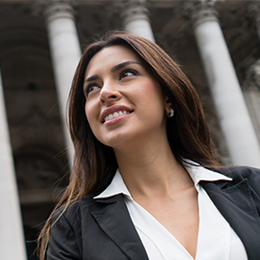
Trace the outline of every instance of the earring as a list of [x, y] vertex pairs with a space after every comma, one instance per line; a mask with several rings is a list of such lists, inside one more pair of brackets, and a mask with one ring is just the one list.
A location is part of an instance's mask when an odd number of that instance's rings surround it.
[[174, 116], [174, 111], [171, 107], [170, 109], [170, 113], [169, 111], [168, 116], [169, 118]]

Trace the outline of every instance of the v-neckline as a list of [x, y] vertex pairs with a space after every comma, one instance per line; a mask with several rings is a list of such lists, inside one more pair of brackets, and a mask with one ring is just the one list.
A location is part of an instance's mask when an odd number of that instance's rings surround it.
[[[144, 214], [148, 215], [148, 218], [143, 217], [143, 224], [141, 225], [136, 225], [135, 221], [133, 220], [135, 227], [142, 231], [143, 233], [147, 233], [147, 230], [149, 230], [149, 237], [153, 237], [153, 240], [157, 240], [158, 235], [157, 237], [154, 227], [155, 228], [156, 225], [156, 231], [160, 232], [160, 236], [167, 238], [163, 241], [175, 241], [172, 243], [176, 243], [181, 251], [187, 255], [188, 255], [189, 259], [190, 260], [196, 260], [198, 251], [199, 238], [200, 234], [200, 224], [201, 226], [200, 219], [200, 211], [199, 214], [199, 225], [197, 237], [196, 254], [195, 258], [194, 258], [176, 237], [158, 220], [149, 212], [143, 207], [135, 201], [133, 200], [134, 205], [140, 209]], [[145, 232], [142, 227], [144, 226], [142, 225], [149, 225], [147, 220], [152, 220], [153, 224], [153, 229], [146, 228]], [[163, 229], [163, 233], [161, 232]], [[170, 243], [171, 245], [171, 242], [167, 242]]]
[[[161, 254], [163, 260], [167, 260], [172, 259], [172, 250], [174, 250], [174, 255], [181, 256], [175, 259], [183, 259], [192, 260], [207, 259], [212, 256], [214, 256], [213, 260], [229, 260], [229, 255], [230, 245], [231, 227], [223, 217], [210, 199], [206, 191], [201, 186], [198, 194], [199, 224], [196, 249], [196, 254], [194, 259], [192, 256], [173, 234], [164, 226], [151, 214], [139, 204], [134, 201], [128, 201], [126, 198], [126, 204], [133, 222], [138, 232], [138, 229], [148, 236], [152, 240], [154, 245]], [[145, 248], [149, 256], [148, 248]], [[218, 246], [214, 245], [218, 244]]]

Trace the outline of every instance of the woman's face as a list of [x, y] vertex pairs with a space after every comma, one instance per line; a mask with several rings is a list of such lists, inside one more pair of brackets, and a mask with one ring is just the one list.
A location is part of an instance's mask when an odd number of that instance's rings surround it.
[[166, 136], [166, 128], [165, 109], [167, 105], [161, 91], [158, 81], [148, 72], [139, 56], [131, 48], [121, 45], [106, 47], [96, 54], [90, 61], [85, 74], [84, 91], [86, 98], [85, 111], [87, 119], [94, 134], [98, 140], [104, 144], [113, 148], [121, 148], [128, 143], [130, 145], [139, 144], [143, 141], [149, 141], [149, 138], [159, 138], [162, 134]]

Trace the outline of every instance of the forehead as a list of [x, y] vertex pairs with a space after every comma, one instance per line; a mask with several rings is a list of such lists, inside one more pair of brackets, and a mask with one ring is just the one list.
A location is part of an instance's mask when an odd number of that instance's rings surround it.
[[143, 63], [140, 57], [129, 47], [122, 45], [116, 45], [114, 46], [106, 47], [93, 56], [88, 65], [86, 71], [86, 76], [92, 76], [89, 74], [92, 74], [99, 69], [110, 68], [116, 65], [126, 61], [137, 61], [141, 63]]

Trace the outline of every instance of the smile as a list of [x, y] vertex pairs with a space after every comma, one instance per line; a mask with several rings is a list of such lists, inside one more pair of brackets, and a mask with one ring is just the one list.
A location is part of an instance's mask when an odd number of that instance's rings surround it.
[[123, 115], [129, 114], [129, 111], [123, 110], [125, 111], [120, 111], [112, 113], [105, 117], [104, 122], [107, 122], [108, 121], [116, 118]]

